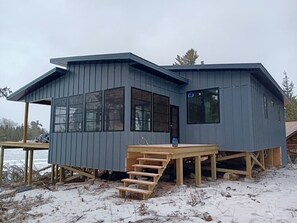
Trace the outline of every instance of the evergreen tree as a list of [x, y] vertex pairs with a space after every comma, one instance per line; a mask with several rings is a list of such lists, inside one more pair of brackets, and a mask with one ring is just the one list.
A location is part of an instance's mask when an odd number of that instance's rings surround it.
[[5, 87], [4, 88], [0, 88], [0, 98], [3, 97], [7, 98], [10, 93], [11, 93], [13, 92], [9, 89], [11, 88]]
[[284, 76], [282, 84], [284, 93], [288, 98], [290, 101], [290, 103], [285, 105], [285, 111], [286, 121], [297, 121], [297, 99], [295, 94], [294, 96], [294, 83], [291, 81], [289, 79], [286, 72], [284, 72]]
[[181, 57], [180, 55], [177, 55], [176, 59], [176, 63], [175, 61], [174, 65], [193, 65], [195, 64], [197, 59], [199, 56], [196, 51], [192, 48], [188, 50], [185, 55]]

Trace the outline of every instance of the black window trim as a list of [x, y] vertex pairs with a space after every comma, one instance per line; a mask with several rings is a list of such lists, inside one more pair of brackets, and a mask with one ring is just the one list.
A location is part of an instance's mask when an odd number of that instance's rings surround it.
[[[84, 94], [84, 111], [83, 109], [84, 113], [84, 128], [83, 132], [103, 132], [103, 125], [104, 119], [103, 121], [104, 117], [103, 115], [104, 109], [104, 97], [103, 93], [104, 94], [103, 90], [95, 90], [97, 91], [89, 92]], [[102, 115], [101, 120], [102, 118], [101, 123], [100, 130], [96, 130], [90, 131], [91, 130], [86, 130], [87, 118], [86, 120], [87, 110], [86, 108], [87, 102], [86, 98], [88, 94], [97, 93], [97, 92], [101, 92], [101, 117]]]
[[[221, 122], [221, 118], [220, 103], [221, 103], [220, 100], [220, 88], [218, 87], [214, 87], [212, 88], [207, 88], [192, 90], [190, 90], [186, 92], [186, 106], [187, 112], [186, 110], [187, 114], [187, 124], [190, 125], [201, 125], [216, 124], [220, 124]], [[219, 120], [218, 122], [214, 122], [198, 123], [190, 123], [189, 120], [188, 102], [188, 94], [189, 92], [193, 92], [204, 91], [205, 90], [218, 90], [218, 100], [219, 106], [218, 108]]]
[[[153, 93], [152, 96], [152, 130], [153, 132], [162, 133], [170, 133], [170, 98], [169, 96], [161, 95], [163, 94]], [[154, 95], [163, 96], [161, 97], [166, 97], [168, 100], [168, 107], [167, 111], [168, 109], [167, 123], [168, 123], [167, 127], [167, 131], [154, 131]]]
[[[67, 132], [68, 128], [68, 97], [61, 97], [59, 98], [54, 98], [53, 109], [53, 121], [52, 125], [53, 127], [52, 132], [55, 133], [67, 133], [68, 131]], [[56, 122], [55, 124], [56, 115], [56, 111], [55, 107], [56, 109], [55, 102], [56, 100], [60, 100], [61, 99], [65, 99], [66, 101], [66, 114], [65, 127], [65, 131], [55, 131], [55, 126]], [[61, 124], [60, 122], [59, 124]]]
[[[84, 95], [85, 95], [83, 92], [82, 94], [72, 95], [67, 97], [67, 132], [71, 133], [75, 133], [84, 132], [84, 112], [85, 114], [84, 106], [85, 102], [84, 99]], [[81, 126], [81, 130], [77, 131], [70, 131], [69, 128], [69, 99], [72, 97], [76, 97], [78, 96], [82, 96], [82, 115], [81, 119], [82, 117]], [[77, 105], [79, 104], [74, 104]]]

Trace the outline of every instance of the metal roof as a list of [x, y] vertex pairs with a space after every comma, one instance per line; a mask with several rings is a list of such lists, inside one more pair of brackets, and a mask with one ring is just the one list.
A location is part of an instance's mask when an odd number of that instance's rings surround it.
[[251, 74], [260, 82], [274, 93], [275, 93], [277, 97], [284, 101], [286, 103], [290, 103], [289, 100], [281, 88], [266, 69], [261, 63], [236, 63], [234, 64], [212, 64], [190, 65], [178, 65], [162, 66], [165, 68], [172, 71], [178, 71], [199, 70], [246, 70], [251, 71]]
[[61, 68], [55, 67], [41, 76], [29, 83], [15, 92], [10, 95], [9, 95], [7, 99], [13, 101], [22, 101], [26, 95], [27, 95], [39, 88], [52, 81], [60, 77], [66, 73], [68, 71], [66, 70]]
[[131, 66], [151, 73], [178, 84], [187, 84], [189, 80], [169, 70], [155, 64], [142, 58], [131, 53], [116, 53], [114, 54], [108, 54], [92, 55], [80, 56], [68, 57], [56, 58], [50, 59], [50, 62], [56, 65], [67, 67], [68, 63], [87, 62], [128, 62]]
[[286, 137], [287, 139], [297, 132], [297, 121], [292, 121], [290, 122], [286, 122]]

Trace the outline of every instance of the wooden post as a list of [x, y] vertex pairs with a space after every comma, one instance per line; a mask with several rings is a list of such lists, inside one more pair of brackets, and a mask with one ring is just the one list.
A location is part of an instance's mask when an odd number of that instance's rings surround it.
[[211, 172], [212, 180], [216, 180], [217, 179], [216, 170], [216, 154], [212, 154], [211, 157]]
[[252, 170], [251, 157], [249, 152], [244, 153], [246, 154], [245, 159], [246, 157], [246, 176], [248, 179], [252, 179]]
[[196, 156], [195, 159], [195, 181], [196, 185], [200, 185], [201, 183], [201, 161], [200, 156]]
[[2, 181], [3, 171], [4, 157], [4, 149], [1, 145], [0, 150], [0, 185], [2, 185]]
[[183, 185], [183, 158], [180, 158], [176, 159], [176, 181], [177, 185]]
[[261, 150], [260, 153], [260, 162], [263, 166], [265, 169], [265, 157], [264, 150]]
[[55, 180], [58, 180], [59, 172], [59, 165], [55, 165]]
[[34, 150], [32, 149], [29, 150], [29, 156], [30, 154], [29, 159], [29, 172], [28, 185], [31, 186], [32, 186], [32, 182], [33, 166], [33, 156]]
[[55, 178], [55, 164], [52, 164], [51, 167], [51, 182], [53, 185]]
[[[26, 143], [27, 141], [28, 122], [29, 103], [27, 101], [25, 104], [24, 124], [23, 127], [23, 143]], [[25, 162], [24, 179], [24, 183], [27, 183], [28, 179], [28, 150], [26, 150], [25, 153]]]
[[65, 179], [65, 176], [64, 169], [61, 165], [60, 168], [60, 183], [64, 183]]

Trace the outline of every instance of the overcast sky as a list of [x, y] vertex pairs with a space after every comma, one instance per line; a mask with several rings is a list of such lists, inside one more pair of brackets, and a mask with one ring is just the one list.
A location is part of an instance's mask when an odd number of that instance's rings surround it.
[[[261, 1], [257, 0], [243, 1], [234, 0], [214, 1], [209, 0], [177, 1], [169, 0], [143, 1], [135, 0], [127, 1], [72, 0], [30, 1], [0, 0], [0, 87], [8, 86], [15, 91], [55, 66], [49, 63], [49, 59], [57, 57], [122, 52], [130, 52], [160, 65], [172, 64], [177, 54], [182, 55], [190, 48], [195, 48], [200, 56], [198, 60], [202, 60], [207, 64], [218, 63], [259, 62], [263, 64], [277, 82], [281, 85], [284, 69], [297, 87], [297, 0]], [[20, 102], [11, 102], [0, 98], [0, 118], [9, 118], [20, 124], [23, 122], [24, 104]], [[48, 130], [50, 113], [48, 106], [35, 105], [30, 107], [29, 120], [39, 120]]]

